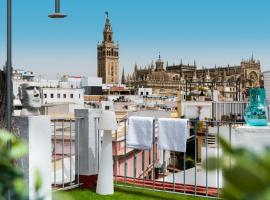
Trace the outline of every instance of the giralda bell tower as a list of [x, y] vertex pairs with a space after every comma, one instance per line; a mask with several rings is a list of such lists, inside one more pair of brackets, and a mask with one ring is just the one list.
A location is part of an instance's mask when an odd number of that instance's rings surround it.
[[108, 12], [105, 12], [106, 16], [106, 20], [104, 29], [103, 34], [103, 39], [102, 44], [97, 45], [97, 71], [98, 77], [102, 77], [102, 82], [108, 84], [118, 84], [119, 82], [119, 49], [118, 45], [115, 44], [113, 40], [113, 33], [109, 17]]

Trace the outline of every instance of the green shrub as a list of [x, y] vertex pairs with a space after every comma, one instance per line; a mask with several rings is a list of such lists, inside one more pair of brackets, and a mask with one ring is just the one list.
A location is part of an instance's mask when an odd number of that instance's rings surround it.
[[[232, 148], [224, 139], [220, 138], [220, 143], [222, 147], [223, 151], [223, 155], [219, 162], [219, 167], [223, 170], [224, 180], [224, 187], [222, 190], [222, 198], [230, 200], [270, 200], [270, 149], [266, 149], [262, 154], [257, 154], [253, 152], [246, 149], [240, 148]], [[209, 158], [209, 162], [208, 169], [212, 170], [217, 168], [217, 158]]]
[[18, 200], [23, 199], [27, 199], [28, 194], [26, 188], [25, 190], [25, 185], [22, 171], [16, 164], [16, 160], [21, 158], [27, 154], [27, 146], [25, 142], [17, 138], [13, 135], [9, 133], [4, 130], [0, 130], [0, 200], [5, 199], [6, 194], [9, 188], [11, 192], [11, 198]]

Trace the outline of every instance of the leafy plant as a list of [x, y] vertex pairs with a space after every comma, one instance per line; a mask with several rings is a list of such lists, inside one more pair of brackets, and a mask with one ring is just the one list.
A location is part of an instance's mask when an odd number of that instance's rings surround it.
[[186, 169], [189, 169], [194, 167], [195, 165], [195, 160], [191, 157], [187, 157], [186, 160]]
[[[24, 157], [28, 153], [27, 143], [23, 140], [4, 130], [0, 130], [0, 200], [6, 199], [7, 193], [9, 189], [11, 192], [11, 199], [21, 200], [25, 200], [29, 199], [28, 196], [28, 189], [26, 186], [23, 174], [22, 169], [16, 165], [16, 161]], [[35, 200], [42, 200], [45, 198], [39, 194], [40, 190], [42, 186], [42, 178], [40, 173], [37, 168], [35, 175]], [[55, 200], [61, 199], [72, 200], [72, 199], [69, 195], [62, 193], [57, 193], [54, 197]]]
[[[220, 138], [219, 140], [223, 150], [223, 154], [224, 154], [220, 160], [217, 160], [217, 158], [209, 158], [209, 162], [208, 169], [212, 170], [218, 167], [222, 168], [224, 177], [224, 187], [222, 190], [222, 195], [224, 199], [233, 200], [270, 200], [270, 148], [266, 149], [262, 154], [257, 154], [253, 152], [243, 148], [232, 148], [224, 139]], [[219, 161], [219, 166], [216, 165]]]
[[25, 182], [24, 182], [22, 170], [15, 164], [17, 160], [21, 158], [27, 154], [27, 147], [26, 143], [22, 140], [17, 138], [13, 135], [4, 130], [0, 130], [0, 200], [4, 199], [9, 189], [10, 189], [11, 193], [11, 198], [18, 200], [23, 199], [27, 199], [28, 194], [25, 188]]

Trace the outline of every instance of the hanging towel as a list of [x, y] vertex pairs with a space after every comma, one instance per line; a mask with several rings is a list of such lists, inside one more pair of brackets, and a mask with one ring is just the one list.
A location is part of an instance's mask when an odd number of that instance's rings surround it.
[[129, 148], [140, 149], [149, 149], [152, 147], [153, 141], [153, 122], [154, 118], [150, 117], [137, 117], [133, 116], [129, 118], [129, 124], [127, 138], [127, 145]]
[[186, 144], [188, 133], [188, 119], [184, 119], [164, 118], [160, 118], [158, 122], [159, 131], [158, 132], [158, 143], [159, 149], [180, 152], [186, 152]]

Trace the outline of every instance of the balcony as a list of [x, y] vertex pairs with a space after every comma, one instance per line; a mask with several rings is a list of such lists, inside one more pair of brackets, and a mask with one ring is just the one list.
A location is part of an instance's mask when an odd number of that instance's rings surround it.
[[[155, 143], [151, 150], [141, 150], [128, 148], [126, 142], [126, 137], [128, 129], [128, 122], [127, 118], [118, 120], [118, 130], [113, 133], [113, 156], [114, 182], [117, 189], [116, 195], [124, 191], [129, 191], [129, 193], [135, 189], [139, 189], [151, 190], [153, 193], [158, 192], [173, 193], [190, 196], [219, 197], [222, 189], [222, 170], [211, 171], [202, 167], [203, 160], [207, 163], [209, 158], [214, 156], [219, 158], [223, 155], [217, 139], [221, 135], [231, 142], [236, 128], [244, 124], [239, 122], [203, 121], [190, 120], [187, 153], [182, 153], [162, 151], [157, 148], [157, 131], [158, 127], [155, 128]], [[76, 167], [80, 168], [80, 159], [79, 151], [75, 147], [81, 133], [77, 134], [75, 130], [80, 130], [77, 118], [77, 124], [74, 120], [54, 121], [52, 124], [52, 136], [55, 135], [56, 142], [52, 141], [52, 146], [56, 145], [55, 149], [59, 152], [55, 155], [54, 150], [52, 155], [56, 160], [57, 164], [52, 165], [56, 166], [58, 171], [54, 173], [54, 181], [52, 184], [58, 190], [64, 190], [82, 185], [84, 181], [75, 176], [76, 172]], [[97, 128], [99, 118], [94, 118], [93, 132], [97, 135], [95, 143], [98, 157], [100, 153], [100, 146], [102, 139], [102, 133]], [[79, 193], [91, 195], [96, 194], [88, 194], [89, 191], [76, 190], [75, 193]], [[99, 157], [96, 164], [99, 168]], [[59, 144], [63, 141], [64, 145]], [[61, 157], [62, 148], [64, 149]]]

